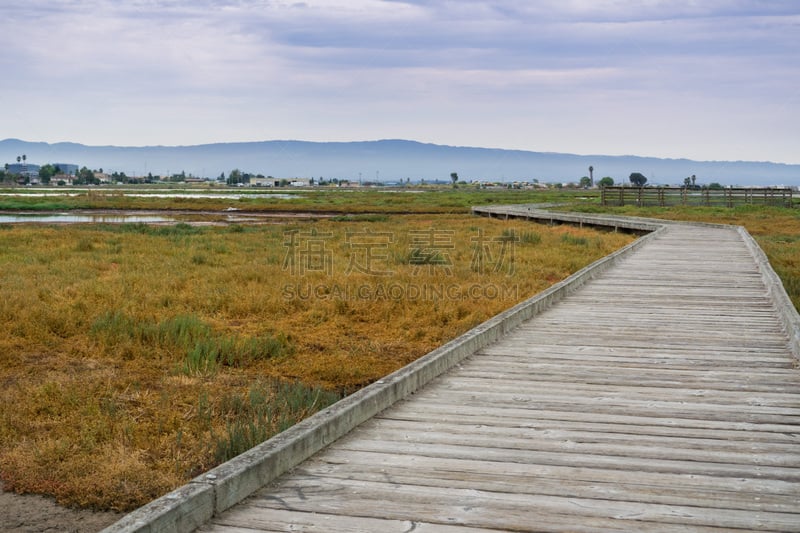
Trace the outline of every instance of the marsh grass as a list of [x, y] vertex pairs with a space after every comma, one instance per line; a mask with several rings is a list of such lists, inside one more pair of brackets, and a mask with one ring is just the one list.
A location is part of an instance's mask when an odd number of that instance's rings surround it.
[[[269, 227], [231, 226], [226, 228], [162, 227], [141, 224], [70, 227], [0, 226], [0, 384], [0, 405], [16, 407], [0, 411], [0, 473], [7, 489], [51, 494], [64, 504], [118, 510], [133, 509], [283, 429], [324, 406], [402, 366], [485, 319], [630, 241], [630, 237], [565, 227], [541, 227], [519, 222], [435, 215], [401, 217], [384, 214]], [[582, 210], [745, 225], [764, 249], [796, 306], [800, 306], [800, 219], [796, 210], [772, 208], [606, 209], [584, 206]], [[324, 243], [333, 260], [331, 275], [312, 271], [297, 276], [283, 268], [287, 254], [284, 231], [291, 228], [306, 232], [312, 227], [333, 237]], [[394, 299], [375, 292], [390, 281], [404, 286], [493, 284], [519, 289], [508, 298], [474, 300], [436, 299]], [[350, 260], [344, 236], [345, 231], [393, 231], [394, 241], [378, 265], [393, 273], [382, 279], [357, 271], [345, 272]], [[438, 251], [438, 259], [419, 269], [409, 260], [415, 249], [408, 233], [434, 227], [452, 230], [455, 248]], [[515, 245], [514, 271], [475, 268], [475, 231]], [[447, 198], [452, 210], [465, 203], [515, 202], [504, 195], [485, 196], [460, 193]], [[347, 290], [365, 286], [373, 291], [368, 299], [336, 297], [336, 284]], [[425, 208], [425, 201], [411, 199], [399, 207], [409, 210]], [[352, 205], [368, 197], [342, 197], [340, 205]], [[430, 251], [416, 246], [419, 258], [434, 257]], [[445, 274], [443, 260], [452, 266], [452, 275]], [[306, 285], [326, 291], [304, 293]], [[287, 296], [285, 286], [300, 288]]]
[[[630, 236], [566, 227], [537, 227], [534, 234], [529, 223], [478, 218], [467, 215], [388, 216], [382, 219], [328, 220], [259, 226], [215, 227], [122, 225], [37, 226], [19, 224], [0, 233], [0, 404], [16, 408], [0, 410], [0, 474], [7, 490], [50, 494], [63, 504], [121, 510], [136, 508], [334, 400], [390, 373], [494, 315], [632, 240]], [[316, 243], [330, 258], [330, 270], [290, 269], [286, 230], [328, 236]], [[390, 233], [393, 239], [373, 251], [370, 269], [365, 249], [348, 246], [347, 234]], [[516, 238], [513, 268], [493, 268], [504, 233]], [[422, 246], [411, 237], [433, 229], [446, 230], [448, 247]], [[491, 297], [447, 294], [450, 287], [497, 287]], [[484, 232], [489, 253], [482, 269], [475, 264], [477, 229]], [[423, 257], [438, 257], [422, 268], [408, 261], [416, 248]], [[575, 246], [564, 241], [566, 234], [599, 245]], [[302, 257], [312, 243], [307, 240], [296, 251]]]

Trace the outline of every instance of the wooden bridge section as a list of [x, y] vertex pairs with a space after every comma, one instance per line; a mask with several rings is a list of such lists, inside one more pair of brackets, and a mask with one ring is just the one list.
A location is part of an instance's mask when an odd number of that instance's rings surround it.
[[200, 527], [203, 532], [302, 531], [451, 532], [460, 531], [800, 531], [800, 376], [784, 320], [744, 235], [734, 228], [675, 225], [669, 225], [657, 236], [570, 295], [471, 356], [411, 396], [386, 409], [278, 479]]

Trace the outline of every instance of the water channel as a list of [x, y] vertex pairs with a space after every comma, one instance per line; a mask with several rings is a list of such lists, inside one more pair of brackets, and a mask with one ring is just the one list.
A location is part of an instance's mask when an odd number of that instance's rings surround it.
[[108, 214], [78, 214], [56, 213], [22, 213], [18, 214], [4, 214], [0, 215], [0, 223], [52, 223], [56, 224], [73, 223], [110, 223], [114, 224], [125, 223], [174, 223], [178, 221], [175, 217], [169, 216], [154, 215]]

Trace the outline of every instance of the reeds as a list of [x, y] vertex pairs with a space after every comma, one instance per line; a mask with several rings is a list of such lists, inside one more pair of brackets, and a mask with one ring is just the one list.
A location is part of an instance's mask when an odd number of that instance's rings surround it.
[[214, 456], [216, 461], [221, 463], [234, 457], [286, 429], [320, 409], [332, 404], [339, 399], [339, 395], [316, 387], [310, 387], [298, 382], [273, 380], [265, 382], [260, 381], [252, 385], [246, 394], [226, 396], [221, 408], [228, 420], [225, 432], [214, 439], [215, 445]]

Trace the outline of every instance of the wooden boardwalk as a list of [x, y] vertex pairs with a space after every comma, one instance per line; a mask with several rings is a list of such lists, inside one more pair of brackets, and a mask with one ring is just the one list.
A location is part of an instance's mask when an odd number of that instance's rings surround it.
[[753, 257], [736, 229], [675, 225], [563, 300], [472, 356], [407, 399], [386, 410], [201, 528], [205, 532], [300, 531], [450, 532], [463, 531], [800, 531], [800, 378], [786, 333]]

